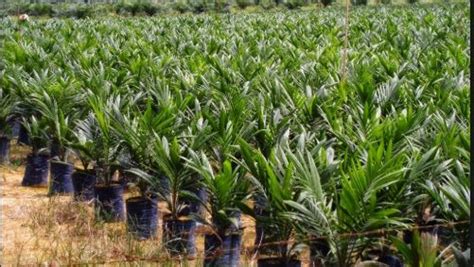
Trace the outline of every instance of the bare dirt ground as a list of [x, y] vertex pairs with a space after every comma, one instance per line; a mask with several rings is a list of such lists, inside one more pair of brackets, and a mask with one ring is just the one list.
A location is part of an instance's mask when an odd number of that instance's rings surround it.
[[[158, 236], [152, 240], [142, 241], [135, 240], [127, 235], [124, 222], [103, 224], [94, 222], [93, 209], [91, 204], [73, 202], [71, 196], [47, 197], [47, 188], [34, 188], [21, 186], [24, 170], [23, 160], [28, 152], [26, 148], [13, 145], [11, 156], [11, 165], [0, 167], [1, 205], [1, 242], [2, 254], [0, 260], [1, 266], [68, 266], [72, 265], [117, 266], [202, 266], [203, 248], [204, 242], [203, 233], [204, 229], [197, 236], [198, 259], [189, 261], [170, 260], [161, 246], [161, 217], [159, 221]], [[253, 246], [254, 236], [254, 221], [248, 217], [243, 217], [244, 230], [243, 243], [243, 248]], [[241, 259], [241, 266], [247, 266], [256, 265], [251, 261], [252, 255], [242, 254]], [[158, 208], [163, 211], [163, 202]]]

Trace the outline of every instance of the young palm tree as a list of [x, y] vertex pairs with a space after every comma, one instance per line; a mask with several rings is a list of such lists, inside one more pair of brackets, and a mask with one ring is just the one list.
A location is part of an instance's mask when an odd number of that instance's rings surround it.
[[213, 167], [204, 152], [198, 153], [191, 151], [187, 160], [190, 167], [198, 172], [203, 178], [202, 183], [208, 193], [209, 201], [208, 210], [211, 216], [210, 222], [204, 217], [198, 217], [198, 219], [212, 228], [212, 234], [205, 235], [205, 256], [206, 254], [205, 266], [238, 266], [240, 255], [240, 247], [242, 232], [240, 219], [242, 213], [247, 214], [252, 213], [247, 203], [251, 196], [251, 187], [250, 180], [245, 177], [246, 171], [238, 165], [233, 166], [227, 159], [223, 163]]
[[48, 163], [49, 155], [47, 146], [49, 140], [47, 132], [48, 125], [46, 121], [42, 119], [38, 119], [33, 116], [28, 119], [23, 119], [22, 125], [24, 126], [28, 134], [31, 148], [31, 153], [27, 154], [25, 172], [22, 182], [22, 186], [46, 186], [48, 182], [49, 165]]
[[[428, 180], [424, 186], [430, 198], [439, 210], [441, 221], [469, 221], [470, 215], [470, 181], [464, 170], [464, 166], [458, 161], [454, 161], [455, 172], [446, 171], [445, 175], [441, 181], [434, 183], [432, 181]], [[468, 238], [470, 230], [467, 224], [457, 226], [452, 229], [440, 229], [440, 241], [444, 243], [447, 239], [448, 242], [458, 239], [460, 247], [464, 252], [468, 247]]]
[[112, 221], [121, 220], [125, 218], [123, 198], [123, 184], [119, 183], [114, 177], [115, 172], [118, 168], [119, 164], [119, 159], [122, 154], [122, 150], [118, 136], [113, 131], [112, 124], [113, 108], [121, 105], [120, 98], [112, 96], [106, 100], [98, 96], [89, 96], [88, 101], [91, 111], [85, 119], [78, 121], [76, 127], [74, 134], [77, 141], [72, 147], [77, 150], [93, 164], [94, 173], [96, 177], [95, 194], [95, 203], [96, 219], [101, 220]]
[[[289, 247], [290, 242], [290, 238], [293, 232], [292, 224], [284, 214], [289, 211], [291, 207], [286, 204], [286, 201], [295, 200], [298, 195], [295, 186], [294, 165], [286, 157], [281, 144], [271, 150], [267, 158], [258, 150], [251, 148], [249, 144], [241, 139], [240, 145], [243, 161], [241, 164], [249, 173], [253, 178], [255, 188], [254, 199], [254, 212], [256, 223], [256, 237], [255, 242], [260, 254], [270, 257], [269, 261], [275, 261], [279, 264], [285, 264], [295, 260], [295, 257], [298, 252], [297, 248]], [[275, 242], [278, 244], [270, 245], [264, 244]], [[264, 259], [258, 259], [263, 263]]]
[[199, 186], [199, 179], [196, 178], [196, 173], [186, 165], [185, 159], [188, 155], [189, 139], [176, 137], [169, 141], [166, 137], [161, 137], [156, 134], [155, 140], [151, 140], [149, 151], [149, 165], [145, 166], [141, 164], [140, 169], [133, 168], [127, 171], [137, 176], [142, 182], [148, 192], [156, 196], [167, 203], [167, 211], [164, 217], [164, 229], [163, 241], [165, 246], [171, 254], [183, 254], [191, 257], [195, 256], [196, 251], [194, 241], [194, 236], [195, 222], [187, 216], [183, 216], [183, 211], [188, 207], [189, 203], [199, 201], [198, 197], [192, 191]]
[[[329, 246], [329, 254], [317, 256], [320, 261], [345, 266], [355, 261], [363, 250], [374, 245], [370, 244], [377, 239], [356, 237], [352, 238], [339, 238], [337, 234], [349, 232], [363, 232], [389, 227], [403, 229], [404, 223], [408, 221], [400, 216], [400, 212], [396, 207], [404, 207], [398, 203], [410, 201], [405, 199], [407, 189], [404, 194], [397, 191], [399, 183], [410, 174], [415, 178], [413, 171], [400, 165], [401, 157], [406, 156], [402, 153], [391, 155], [390, 148], [383, 152], [379, 145], [378, 149], [370, 149], [367, 153], [367, 158], [365, 164], [353, 164], [348, 173], [342, 173], [341, 189], [337, 191], [337, 195], [333, 196], [323, 189], [332, 187], [331, 183], [323, 184], [319, 178], [319, 170], [326, 167], [317, 164], [311, 155], [305, 156], [301, 152], [289, 153], [292, 162], [298, 166], [298, 179], [301, 186], [301, 193], [298, 201], [288, 201], [287, 204], [293, 207], [295, 211], [288, 213], [295, 223], [295, 227], [300, 228], [311, 236], [327, 236], [325, 240]], [[391, 196], [393, 191], [398, 192], [396, 198]], [[420, 166], [418, 163], [411, 166]]]
[[[186, 166], [184, 159], [187, 155], [189, 148], [200, 149], [207, 141], [209, 137], [205, 131], [201, 130], [183, 129], [183, 133], [178, 136], [175, 132], [179, 132], [180, 126], [177, 115], [180, 109], [172, 103], [156, 110], [149, 100], [145, 110], [142, 114], [134, 113], [134, 118], [125, 116], [117, 117], [115, 128], [121, 138], [126, 149], [130, 156], [129, 169], [124, 172], [135, 177], [130, 181], [137, 185], [141, 194], [140, 198], [128, 199], [127, 203], [152, 196], [156, 196], [167, 203], [167, 213], [164, 218], [164, 242], [170, 253], [175, 254], [186, 254], [193, 257], [196, 252], [194, 246], [194, 234], [184, 235], [183, 230], [193, 230], [196, 223], [185, 216], [192, 202], [197, 202], [194, 190], [199, 187], [199, 180], [196, 173]], [[133, 230], [133, 224], [130, 229]], [[169, 140], [166, 136], [170, 136]]]
[[48, 122], [49, 126], [50, 145], [51, 169], [51, 184], [49, 194], [65, 193], [69, 193], [73, 192], [72, 178], [71, 177], [74, 168], [70, 161], [69, 157], [70, 151], [66, 144], [72, 140], [72, 129], [77, 111], [76, 113], [75, 104], [78, 103], [77, 98], [76, 90], [73, 83], [69, 80], [58, 79], [57, 81], [52, 81], [47, 83], [32, 94], [29, 101], [33, 105], [35, 110], [42, 118]]

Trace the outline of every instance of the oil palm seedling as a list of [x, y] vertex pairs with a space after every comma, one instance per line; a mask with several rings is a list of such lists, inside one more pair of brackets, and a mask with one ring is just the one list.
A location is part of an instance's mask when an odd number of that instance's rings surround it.
[[[203, 119], [199, 111], [199, 103], [197, 100], [195, 103], [196, 111], [185, 116], [190, 118], [186, 124], [188, 125], [187, 129], [183, 130], [183, 135], [188, 141], [188, 148], [194, 151], [201, 150], [205, 150], [208, 146], [210, 142], [209, 141], [213, 136], [215, 134], [209, 126], [208, 122]], [[199, 214], [203, 215], [205, 211], [205, 206], [207, 202], [207, 192], [201, 182], [202, 178], [198, 173], [195, 173], [195, 177], [198, 181], [195, 187], [191, 188], [191, 192], [198, 197], [200, 201], [185, 201], [186, 207], [181, 211], [181, 215], [186, 216]], [[197, 225], [200, 225], [200, 222], [197, 222]]]
[[[391, 197], [391, 191], [399, 185], [408, 169], [404, 165], [404, 157], [406, 157], [403, 151], [395, 152], [390, 143], [387, 145], [382, 142], [376, 146], [372, 144], [364, 154], [366, 155], [362, 163], [355, 159], [349, 160], [349, 169], [341, 174], [341, 190], [337, 204], [337, 218], [341, 223], [343, 231], [350, 232], [364, 232], [379, 228], [402, 228], [408, 222], [400, 215], [400, 203], [404, 202], [406, 191], [399, 192], [395, 197]], [[366, 238], [360, 239], [356, 237], [343, 240], [338, 244], [339, 254], [345, 257], [346, 264], [352, 260], [351, 255], [346, 253], [360, 253], [368, 247], [370, 247], [376, 239]]]
[[171, 255], [180, 255], [192, 257], [196, 256], [195, 239], [195, 229], [196, 225], [194, 220], [188, 216], [184, 216], [182, 211], [187, 208], [190, 202], [195, 202], [199, 201], [198, 197], [191, 191], [199, 186], [199, 179], [196, 178], [196, 174], [193, 170], [186, 166], [185, 158], [187, 157], [188, 149], [186, 139], [180, 140], [176, 137], [169, 141], [166, 137], [157, 136], [151, 145], [151, 164], [142, 171], [135, 169], [129, 170], [148, 184], [148, 190], [166, 202], [167, 211], [163, 219], [163, 243], [165, 247]]
[[125, 215], [123, 197], [123, 185], [116, 179], [113, 178], [118, 165], [121, 152], [120, 145], [120, 141], [113, 131], [112, 124], [112, 106], [120, 104], [120, 99], [115, 97], [104, 99], [96, 96], [92, 96], [87, 99], [91, 109], [91, 113], [84, 119], [77, 122], [76, 132], [75, 134], [81, 142], [74, 145], [74, 148], [78, 150], [86, 156], [93, 165], [94, 172], [96, 177], [95, 194], [94, 202], [96, 215], [96, 220], [116, 221], [125, 219]]
[[251, 187], [250, 180], [245, 177], [246, 171], [238, 165], [232, 165], [229, 160], [225, 160], [222, 164], [218, 164], [214, 167], [204, 152], [199, 153], [191, 151], [191, 156], [187, 160], [190, 167], [199, 173], [203, 178], [202, 182], [208, 194], [209, 202], [208, 210], [211, 217], [210, 221], [202, 217], [198, 219], [212, 228], [212, 233], [205, 236], [205, 253], [206, 259], [204, 263], [205, 266], [239, 266], [240, 254], [240, 249], [242, 234], [241, 217], [242, 213], [247, 214], [253, 213], [248, 205], [248, 201], [251, 197]]
[[50, 147], [50, 155], [51, 161], [50, 165], [51, 179], [49, 195], [74, 192], [71, 175], [73, 174], [74, 167], [69, 158], [70, 150], [67, 145], [72, 140], [72, 128], [74, 121], [75, 111], [74, 104], [77, 103], [76, 95], [72, 86], [71, 81], [59, 79], [56, 83], [49, 84], [31, 95], [31, 105], [34, 105], [36, 111], [43, 119], [47, 121], [49, 125]]
[[[293, 211], [286, 212], [286, 215], [293, 223], [295, 230], [298, 241], [309, 246], [311, 264], [317, 266], [323, 264], [328, 259], [330, 248], [329, 241], [335, 237], [335, 231], [328, 227], [333, 223], [332, 199], [330, 199], [330, 191], [323, 187], [324, 184], [329, 184], [328, 176], [334, 178], [337, 174], [336, 170], [338, 162], [334, 158], [334, 151], [330, 146], [326, 149], [330, 142], [319, 142], [313, 149], [309, 150], [308, 148], [300, 146], [294, 152], [287, 150], [285, 152], [290, 160], [295, 166], [296, 188], [301, 192], [297, 200], [289, 200], [285, 203], [292, 207]], [[315, 160], [316, 156], [320, 161]]]
[[115, 132], [121, 140], [123, 147], [123, 151], [127, 154], [128, 162], [122, 164], [123, 174], [127, 179], [128, 183], [138, 188], [140, 195], [126, 200], [127, 212], [127, 227], [128, 231], [137, 237], [143, 239], [149, 238], [155, 236], [158, 219], [157, 201], [160, 199], [166, 199], [168, 195], [166, 194], [168, 180], [159, 167], [156, 151], [161, 143], [155, 144], [161, 141], [158, 137], [160, 133], [167, 133], [175, 123], [175, 110], [172, 106], [166, 107], [157, 112], [151, 101], [147, 100], [145, 111], [134, 110], [127, 114], [122, 114], [116, 111], [113, 123]]
[[[398, 163], [403, 154], [393, 155], [388, 154], [384, 155], [380, 145], [377, 149], [372, 148], [368, 151], [365, 165], [355, 164], [354, 159], [348, 173], [342, 172], [340, 176], [340, 189], [336, 191], [338, 195], [334, 196], [326, 189], [335, 186], [328, 182], [322, 184], [318, 170], [328, 168], [322, 164], [317, 164], [310, 152], [300, 151], [294, 153], [289, 153], [291, 161], [297, 166], [298, 180], [301, 192], [297, 200], [290, 200], [285, 202], [295, 210], [288, 213], [290, 218], [295, 222], [295, 227], [300, 228], [314, 239], [315, 250], [319, 248], [321, 253], [312, 255], [313, 259], [328, 264], [335, 264], [339, 266], [345, 266], [354, 262], [366, 248], [371, 247], [376, 239], [360, 237], [340, 237], [340, 233], [355, 232], [365, 232], [382, 227], [396, 227], [403, 229], [404, 221], [396, 207], [395, 202], [391, 202], [381, 193], [397, 184], [406, 170]], [[317, 239], [322, 235], [325, 239]], [[384, 201], [377, 201], [377, 199], [384, 199]], [[401, 197], [396, 201], [402, 201]]]
[[[426, 181], [424, 187], [426, 190], [427, 194], [434, 204], [443, 221], [469, 221], [470, 215], [470, 192], [469, 190], [470, 182], [464, 170], [466, 166], [463, 166], [460, 161], [456, 160], [453, 164], [455, 167], [453, 172], [448, 170], [441, 181], [436, 181], [436, 183], [430, 180]], [[468, 248], [468, 243], [467, 236], [469, 236], [469, 229], [467, 224], [463, 225], [460, 225], [448, 230], [443, 228], [439, 229], [441, 242], [442, 244], [446, 239], [449, 241], [454, 241], [456, 236], [459, 241], [461, 250], [464, 250]]]
[[[167, 200], [168, 207], [172, 207], [171, 199], [176, 198], [174, 205], [178, 205], [178, 208], [170, 209], [170, 214], [166, 216], [164, 234], [166, 238], [165, 242], [170, 245], [171, 250], [182, 251], [184, 246], [182, 240], [187, 240], [183, 236], [183, 231], [191, 230], [187, 237], [194, 242], [194, 231], [200, 221], [194, 218], [201, 218], [204, 214], [208, 198], [208, 193], [203, 184], [203, 178], [201, 174], [187, 164], [187, 159], [191, 157], [193, 151], [204, 149], [207, 142], [211, 136], [205, 125], [204, 126], [198, 118], [196, 127], [189, 126], [183, 133], [178, 140], [180, 141], [180, 147], [177, 146], [176, 139], [170, 144], [169, 155], [162, 155], [161, 158], [165, 159], [161, 164], [162, 171], [169, 180], [169, 187], [168, 192], [170, 200]], [[190, 247], [195, 245], [189, 242], [187, 250], [189, 256], [197, 255], [195, 249]], [[177, 242], [172, 241], [177, 239]]]
[[73, 168], [75, 169], [71, 177], [74, 190], [74, 200], [79, 201], [90, 201], [94, 199], [95, 193], [96, 176], [94, 168], [93, 160], [88, 152], [92, 150], [92, 144], [88, 139], [94, 138], [83, 131], [86, 127], [92, 124], [93, 117], [89, 113], [83, 120], [79, 120], [75, 123], [77, 124], [73, 130], [73, 136], [68, 145], [72, 150], [74, 154], [80, 161], [82, 166]]
[[48, 125], [46, 121], [42, 119], [38, 119], [34, 116], [23, 120], [22, 124], [28, 133], [31, 149], [31, 153], [27, 154], [25, 171], [22, 183], [23, 186], [48, 186], [49, 162], [49, 154], [47, 150], [48, 142], [49, 141], [46, 129], [47, 129]]
[[294, 164], [288, 160], [283, 152], [285, 141], [280, 141], [280, 144], [274, 147], [267, 158], [258, 150], [254, 149], [247, 143], [241, 139], [240, 146], [243, 160], [242, 165], [249, 173], [253, 178], [255, 188], [254, 199], [254, 214], [256, 222], [256, 233], [255, 244], [258, 250], [259, 255], [258, 264], [262, 266], [278, 266], [288, 264], [300, 264], [297, 259], [298, 247], [291, 246], [290, 239], [293, 233], [293, 228], [289, 220], [284, 214], [289, 211], [290, 207], [285, 202], [297, 199], [298, 193], [295, 188]]
[[[141, 116], [137, 116], [133, 121], [123, 116], [117, 124], [122, 126], [117, 128], [131, 156], [131, 168], [125, 172], [135, 175], [136, 179], [132, 180], [140, 190], [140, 196], [126, 200], [130, 231], [142, 238], [153, 236], [156, 231], [156, 216], [147, 218], [140, 216], [141, 211], [135, 207], [135, 202], [147, 202], [156, 214], [156, 200], [164, 200], [167, 204], [167, 211], [164, 217], [163, 242], [168, 251], [173, 255], [186, 255], [191, 258], [196, 255], [195, 243], [195, 221], [188, 217], [191, 203], [199, 202], [194, 192], [199, 186], [199, 180], [196, 173], [186, 166], [185, 158], [189, 148], [201, 148], [206, 142], [208, 138], [206, 131], [192, 132], [192, 129], [185, 130], [182, 135], [173, 137], [169, 141], [166, 135], [172, 136], [176, 130], [171, 130], [171, 125], [175, 129], [180, 126], [176, 124], [176, 114], [178, 110], [169, 105], [158, 112], [153, 112], [150, 101], [145, 111]], [[142, 222], [134, 222], [143, 218]], [[123, 127], [124, 125], [133, 126], [135, 127]], [[132, 129], [123, 131], [119, 129]], [[154, 220], [148, 223], [144, 221]], [[154, 198], [153, 202], [150, 197]]]
[[[165, 138], [156, 144], [160, 146], [156, 150], [156, 158], [160, 158], [159, 163], [160, 168], [168, 180], [168, 188], [166, 188], [167, 197], [165, 198], [169, 212], [164, 218], [164, 228], [163, 230], [165, 247], [173, 254], [184, 253], [191, 257], [196, 256], [195, 237], [196, 221], [183, 211], [190, 208], [191, 203], [200, 201], [198, 197], [193, 191], [200, 186], [199, 182], [200, 180], [197, 173], [186, 165], [186, 159], [189, 154], [190, 144], [188, 144], [191, 140], [184, 138], [180, 143], [176, 137], [168, 142]], [[206, 139], [205, 136], [198, 136], [195, 140], [204, 144]]]

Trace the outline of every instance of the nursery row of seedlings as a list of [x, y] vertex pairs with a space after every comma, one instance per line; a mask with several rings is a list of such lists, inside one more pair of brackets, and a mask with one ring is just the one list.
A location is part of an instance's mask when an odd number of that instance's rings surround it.
[[[97, 217], [104, 219], [124, 218], [125, 205], [129, 214], [142, 209], [136, 220], [155, 220], [150, 212], [157, 201], [166, 201], [165, 238], [180, 237], [197, 222], [207, 223], [215, 234], [207, 236], [208, 256], [216, 249], [237, 246], [241, 232], [238, 216], [248, 214], [256, 220], [256, 245], [262, 259], [266, 256], [288, 263], [296, 259], [303, 244], [310, 247], [312, 261], [347, 267], [372, 257], [385, 262], [402, 260], [407, 264], [433, 266], [445, 260], [440, 248], [450, 245], [465, 252], [469, 247], [467, 225], [459, 225], [448, 231], [441, 229], [421, 234], [409, 232], [402, 241], [392, 231], [385, 236], [359, 236], [344, 239], [341, 234], [373, 231], [388, 228], [402, 231], [409, 225], [470, 220], [470, 189], [469, 17], [467, 4], [401, 8], [357, 8], [351, 14], [346, 79], [339, 74], [344, 25], [338, 9], [326, 9], [318, 12], [160, 17], [147, 19], [59, 20], [32, 21], [21, 25], [10, 19], [3, 19], [0, 35], [0, 128], [3, 158], [14, 128], [27, 134], [32, 151], [27, 160], [24, 184], [43, 184], [50, 171], [50, 194], [76, 189], [79, 196], [96, 199]], [[138, 188], [141, 197], [114, 208], [112, 196], [121, 195], [125, 182]], [[186, 247], [188, 235], [168, 243], [175, 251], [191, 253]], [[228, 253], [213, 259], [223, 266], [235, 264], [237, 254]], [[128, 227], [139, 235], [148, 236], [150, 223]], [[82, 163], [83, 167], [75, 171], [70, 163], [73, 153]], [[272, 242], [289, 243], [292, 239], [296, 245], [258, 246]], [[210, 215], [209, 221], [198, 211], [205, 207]], [[321, 236], [329, 238], [321, 242], [307, 242]], [[117, 171], [123, 179], [118, 183], [113, 177]]]
[[[196, 223], [202, 221], [205, 210], [210, 192], [211, 212], [213, 216], [213, 233], [205, 235], [205, 266], [239, 266], [241, 250], [242, 229], [241, 222], [242, 208], [251, 198], [250, 182], [243, 180], [244, 173], [240, 171], [238, 166], [232, 166], [231, 161], [225, 161], [222, 172], [216, 178], [206, 155], [192, 155], [195, 162], [188, 161], [190, 168], [198, 171], [189, 179], [169, 179], [163, 176], [153, 177], [136, 169], [129, 169], [121, 173], [120, 180], [109, 180], [104, 183], [97, 183], [97, 176], [104, 177], [104, 171], [98, 167], [91, 169], [75, 168], [73, 164], [59, 160], [61, 153], [53, 142], [48, 150], [37, 151], [36, 146], [38, 140], [34, 133], [38, 130], [16, 122], [11, 124], [12, 136], [18, 138], [18, 144], [31, 146], [35, 152], [28, 154], [25, 171], [21, 185], [33, 187], [48, 187], [48, 196], [72, 194], [74, 201], [94, 203], [95, 219], [102, 222], [118, 222], [126, 220], [128, 233], [141, 240], [156, 237], [158, 222], [158, 202], [160, 197], [170, 201], [177, 201], [169, 207], [170, 213], [165, 215], [163, 221], [163, 243], [170, 255], [193, 259], [197, 258], [196, 241]], [[274, 238], [268, 240], [271, 235], [265, 235], [265, 228], [257, 224], [256, 229], [255, 249], [264, 256], [258, 259], [258, 266], [301, 266], [301, 262], [293, 256], [287, 258], [290, 241], [279, 242]], [[147, 183], [146, 193], [139, 197], [133, 197], [123, 201], [128, 180], [139, 184], [138, 177]], [[312, 256], [328, 254], [329, 250], [328, 244], [322, 239], [313, 241]], [[264, 200], [257, 201], [252, 214], [260, 216], [270, 216], [269, 212], [264, 209]], [[192, 175], [188, 172], [181, 172], [185, 167], [177, 161], [174, 169], [169, 171], [178, 175]], [[2, 155], [8, 155], [10, 139], [2, 140]], [[107, 166], [112, 173], [124, 170], [120, 166]], [[79, 157], [85, 166], [89, 166], [89, 156]], [[213, 186], [212, 192], [200, 186], [203, 179], [208, 186]], [[169, 185], [174, 182], [179, 183], [187, 182], [189, 185], [175, 184], [171, 185], [179, 188], [177, 192]], [[312, 265], [320, 262], [316, 257], [312, 258]], [[246, 154], [251, 151], [251, 147], [245, 147]], [[180, 194], [188, 196], [187, 200], [179, 201], [185, 199]], [[7, 163], [7, 157], [3, 156], [3, 162]], [[227, 197], [227, 202], [218, 198]], [[163, 191], [152, 191], [152, 187]], [[227, 209], [229, 214], [221, 214]], [[170, 149], [168, 146], [160, 149]], [[187, 193], [182, 187], [186, 187]], [[178, 157], [179, 162], [183, 159]], [[250, 208], [245, 206], [246, 211]]]

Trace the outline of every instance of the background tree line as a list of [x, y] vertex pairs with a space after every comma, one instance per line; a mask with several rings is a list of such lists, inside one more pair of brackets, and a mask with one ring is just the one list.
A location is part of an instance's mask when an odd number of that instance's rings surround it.
[[[25, 13], [35, 16], [62, 17], [75, 17], [80, 18], [113, 13], [121, 15], [151, 15], [174, 12], [182, 13], [189, 12], [197, 13], [208, 12], [229, 12], [233, 9], [250, 9], [257, 10], [286, 9], [298, 9], [307, 6], [327, 6], [331, 4], [343, 4], [347, 0], [17, 0], [0, 0], [0, 16], [15, 15], [21, 13]], [[406, 1], [403, 3], [415, 3], [419, 1], [432, 1], [430, 0], [349, 0], [351, 4], [356, 5], [379, 4], [389, 4], [402, 3], [399, 1]]]

